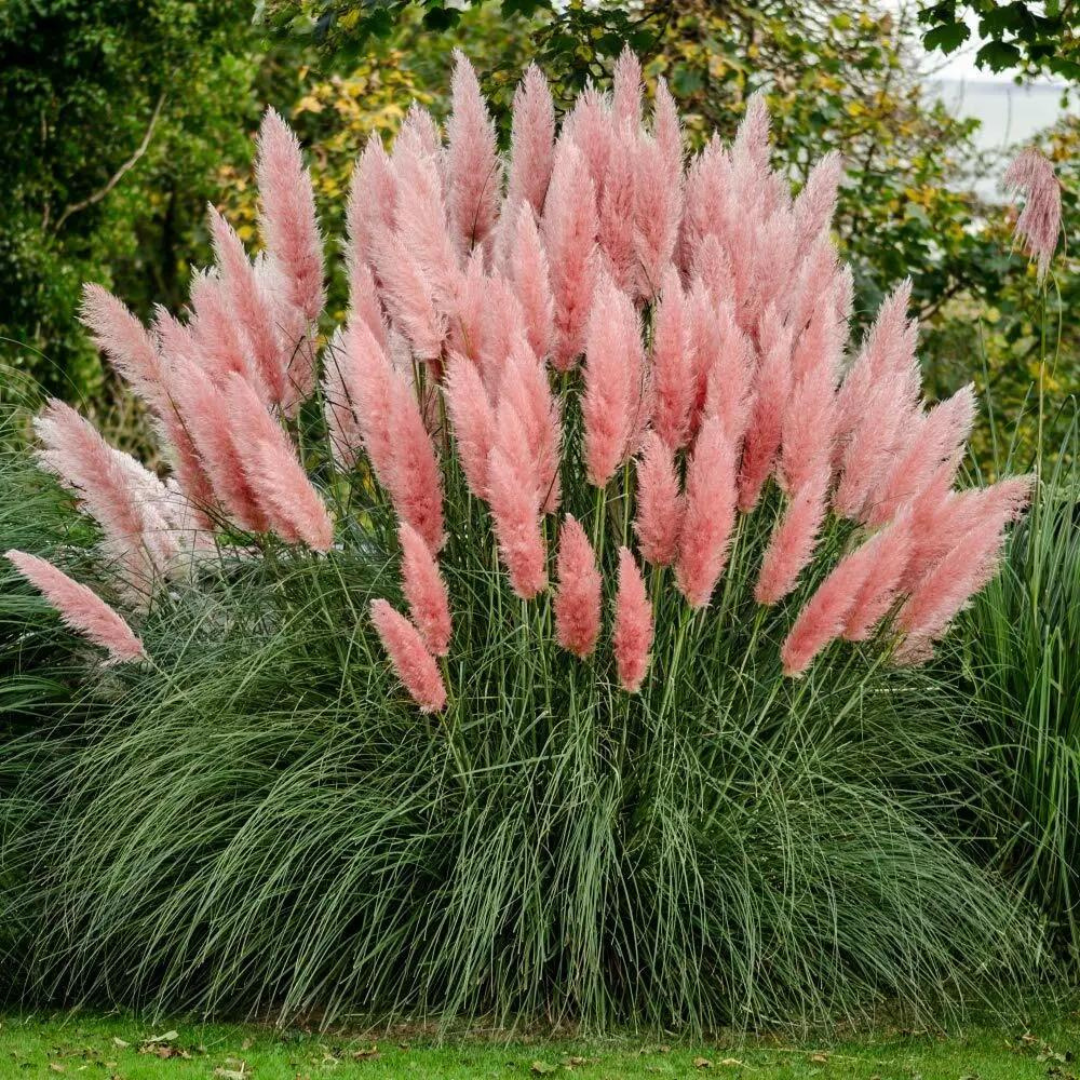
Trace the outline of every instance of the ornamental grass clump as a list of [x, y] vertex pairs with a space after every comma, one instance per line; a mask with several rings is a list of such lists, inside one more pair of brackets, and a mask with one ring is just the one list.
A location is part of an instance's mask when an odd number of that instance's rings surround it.
[[[159, 311], [148, 330], [104, 290], [89, 285], [83, 315], [101, 348], [150, 410], [172, 468], [165, 481], [110, 448], [58, 403], [38, 421], [42, 460], [101, 529], [95, 583], [141, 634], [96, 639], [138, 661], [86, 691], [95, 724], [47, 780], [63, 809], [49, 832], [40, 972], [45, 984], [215, 1007], [490, 1009], [698, 1025], [820, 1019], [896, 994], [910, 1006], [981, 971], [1023, 968], [1027, 934], [1012, 902], [947, 839], [974, 769], [964, 734], [938, 710], [938, 688], [914, 669], [994, 570], [1006, 525], [1024, 509], [1027, 478], [965, 492], [954, 487], [975, 407], [971, 388], [929, 409], [921, 401], [907, 283], [900, 285], [849, 362], [852, 279], [829, 238], [841, 163], [827, 156], [796, 198], [771, 166], [765, 101], [753, 97], [737, 137], [685, 161], [676, 107], [661, 82], [647, 111], [638, 61], [624, 53], [609, 96], [587, 88], [556, 134], [553, 103], [541, 73], [530, 68], [515, 98], [511, 153], [504, 162], [471, 65], [458, 55], [447, 134], [414, 105], [390, 152], [372, 139], [354, 168], [345, 253], [352, 296], [345, 326], [325, 334], [323, 242], [298, 142], [272, 111], [259, 134], [262, 243], [253, 260], [223, 217], [211, 214], [217, 264], [197, 277], [186, 319]], [[53, 589], [46, 594], [76, 627], [75, 593]]]

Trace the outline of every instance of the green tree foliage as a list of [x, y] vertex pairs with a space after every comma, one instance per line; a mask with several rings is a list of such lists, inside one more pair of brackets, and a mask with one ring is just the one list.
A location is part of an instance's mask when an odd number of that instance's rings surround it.
[[0, 157], [0, 278], [5, 284], [0, 297], [0, 364], [28, 369], [52, 391], [71, 397], [96, 389], [102, 377], [98, 360], [75, 321], [80, 286], [87, 278], [118, 287], [144, 315], [154, 302], [176, 300], [186, 284], [187, 260], [198, 239], [193, 230], [213, 189], [214, 166], [223, 155], [245, 153], [245, 118], [258, 112], [252, 88], [256, 69], [248, 6], [225, 0], [129, 0], [12, 0], [0, 7], [0, 124], [5, 152]]

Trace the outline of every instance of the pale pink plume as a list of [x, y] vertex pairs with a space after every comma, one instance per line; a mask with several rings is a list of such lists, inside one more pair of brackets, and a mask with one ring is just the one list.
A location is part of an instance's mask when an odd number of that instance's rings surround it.
[[[516, 432], [504, 433], [511, 425], [502, 422], [499, 442], [492, 450], [489, 457], [488, 478], [489, 503], [501, 557], [508, 570], [514, 592], [523, 600], [529, 600], [546, 587], [547, 580], [545, 547], [540, 527], [539, 498], [534, 484], [530, 486], [523, 472], [530, 468], [530, 462], [521, 460], [519, 447], [523, 444], [523, 430], [519, 422]], [[521, 442], [515, 447], [515, 436], [521, 436]]]
[[382, 599], [375, 599], [370, 604], [371, 619], [382, 644], [390, 658], [394, 671], [413, 699], [425, 713], [441, 711], [445, 706], [447, 697], [444, 683], [435, 660], [426, 648], [419, 632], [411, 622]]
[[437, 123], [429, 111], [414, 100], [408, 110], [394, 141], [395, 154], [402, 149], [438, 160], [442, 150], [442, 136]]
[[500, 389], [500, 402], [507, 401], [521, 420], [526, 434], [528, 449], [533, 461], [542, 512], [551, 513], [556, 510], [560, 499], [560, 485], [559, 468], [562, 430], [559, 407], [551, 392], [546, 370], [522, 340], [510, 351]]
[[554, 157], [555, 119], [552, 97], [546, 78], [535, 64], [530, 64], [514, 95], [512, 111], [511, 154], [506, 206], [512, 212], [520, 213], [520, 203], [526, 203], [538, 218], [542, 213]]
[[441, 182], [434, 158], [399, 148], [395, 150], [394, 163], [398, 179], [396, 213], [396, 239], [407, 251], [427, 282], [429, 291], [438, 309], [445, 314], [454, 309], [460, 271], [458, 256], [446, 219]]
[[673, 266], [682, 208], [678, 176], [672, 177], [670, 161], [660, 143], [640, 135], [637, 140], [634, 167], [633, 247], [640, 295], [650, 300], [658, 292], [668, 268]]
[[470, 62], [460, 50], [455, 50], [455, 65], [452, 80], [452, 112], [447, 125], [448, 145], [446, 161], [450, 218], [456, 244], [463, 255], [486, 240], [496, 222], [501, 185], [501, 168], [499, 163], [495, 128], [486, 108], [475, 72]]
[[443, 390], [456, 441], [458, 456], [467, 483], [473, 494], [484, 499], [488, 498], [488, 460], [495, 438], [495, 415], [478, 369], [472, 361], [458, 353], [452, 353], [448, 364]]
[[736, 508], [736, 449], [718, 417], [711, 416], [704, 419], [687, 468], [685, 508], [675, 569], [677, 586], [693, 609], [706, 606], [727, 561]]
[[635, 250], [636, 163], [637, 157], [636, 133], [626, 125], [611, 134], [607, 171], [605, 175], [603, 188], [598, 197], [598, 233], [604, 268], [621, 290], [634, 294], [638, 275], [637, 254]]
[[111, 662], [135, 661], [146, 657], [143, 645], [122, 617], [87, 587], [75, 581], [44, 559], [14, 549], [6, 552], [5, 556], [25, 579], [43, 594], [53, 608], [57, 610], [65, 624], [85, 637], [94, 644], [107, 650]]
[[[777, 320], [773, 325], [770, 342], [766, 345], [753, 379], [753, 389], [739, 477], [739, 509], [744, 512], [751, 512], [756, 505], [763, 487], [772, 471], [781, 445], [784, 419], [791, 390], [791, 376], [790, 363], [792, 343], [791, 327], [781, 327]], [[771, 311], [766, 320], [767, 327], [776, 313]]]
[[351, 281], [360, 267], [373, 265], [373, 238], [377, 232], [393, 231], [395, 225], [396, 179], [390, 158], [376, 133], [369, 137], [353, 171], [346, 210], [346, 224], [348, 239], [346, 259]]
[[449, 330], [446, 312], [436, 305], [433, 289], [421, 265], [397, 235], [381, 227], [371, 235], [371, 245], [373, 265], [381, 287], [381, 295], [394, 324], [409, 340], [417, 356], [426, 361], [436, 361], [440, 356]]
[[[485, 349], [485, 328], [490, 319], [489, 306], [492, 278], [485, 271], [483, 250], [474, 250], [470, 255], [458, 280], [456, 299], [450, 321], [446, 349], [462, 354], [482, 366]], [[490, 373], [484, 371], [486, 383]]]
[[190, 294], [190, 305], [193, 314], [190, 325], [192, 336], [199, 351], [200, 367], [216, 385], [221, 386], [229, 372], [236, 372], [254, 384], [265, 399], [268, 393], [260, 387], [261, 375], [249, 351], [247, 341], [233, 309], [230, 295], [222, 279], [217, 274], [196, 272], [193, 276]]
[[214, 247], [223, 294], [242, 334], [253, 365], [259, 376], [259, 385], [267, 392], [269, 403], [282, 404], [288, 397], [286, 359], [279, 335], [277, 315], [273, 299], [248, 258], [242, 242], [233, 229], [219, 212], [210, 206], [209, 215]]
[[152, 338], [140, 320], [133, 315], [123, 302], [99, 285], [88, 283], [83, 286], [79, 318], [90, 331], [94, 343], [108, 358], [113, 367], [136, 393], [152, 408], [159, 411], [164, 407], [163, 382], [163, 368]]
[[364, 321], [351, 320], [345, 331], [342, 350], [331, 354], [330, 360], [339, 376], [348, 403], [355, 415], [371, 467], [382, 485], [389, 489], [393, 470], [394, 446], [396, 436], [392, 428], [393, 389], [395, 376], [388, 355], [375, 338]]
[[288, 543], [301, 541], [315, 551], [328, 551], [333, 541], [333, 526], [324, 504], [310, 483], [293, 446], [285, 432], [271, 416], [249, 383], [234, 374], [229, 379], [226, 396], [233, 427], [233, 440], [245, 478], [272, 530]]
[[391, 499], [399, 517], [418, 532], [434, 553], [444, 544], [441, 473], [434, 446], [426, 428], [413, 384], [404, 376], [396, 371], [393, 375], [390, 403], [389, 432], [392, 443], [392, 464], [389, 483]]
[[650, 367], [652, 390], [652, 427], [671, 449], [681, 448], [687, 441], [690, 409], [694, 395], [694, 370], [691, 343], [689, 313], [677, 270], [671, 266], [665, 273], [660, 300], [654, 311], [652, 351]]
[[307, 324], [315, 323], [322, 311], [325, 300], [322, 240], [317, 221], [311, 179], [303, 164], [300, 147], [295, 135], [277, 112], [271, 108], [267, 110], [259, 132], [256, 171], [261, 203], [260, 226], [268, 255], [283, 274], [287, 302], [300, 313]]
[[770, 121], [764, 93], [760, 91], [750, 97], [743, 120], [740, 124], [731, 151], [732, 170], [742, 198], [748, 201], [768, 201], [771, 177], [769, 161], [770, 153]]
[[684, 503], [675, 466], [674, 450], [654, 431], [645, 434], [642, 455], [637, 463], [637, 512], [635, 520], [635, 528], [644, 559], [655, 565], [668, 565], [675, 560], [684, 514]]
[[616, 128], [612, 121], [610, 104], [606, 97], [595, 88], [590, 81], [578, 96], [573, 109], [564, 123], [561, 134], [556, 146], [556, 163], [563, 144], [571, 142], [579, 149], [585, 161], [587, 174], [592, 179], [597, 205], [602, 197], [607, 175], [612, 141]]
[[370, 265], [364, 262], [350, 268], [349, 321], [358, 319], [364, 323], [380, 346], [386, 350], [388, 342], [388, 332], [374, 273]]
[[699, 398], [704, 414], [718, 417], [728, 439], [737, 445], [744, 435], [749, 416], [753, 357], [751, 342], [737, 326], [731, 304], [713, 305], [703, 290], [696, 288], [691, 294], [692, 329], [691, 340], [693, 345]]
[[793, 493], [782, 520], [774, 530], [764, 557], [754, 595], [758, 603], [768, 605], [775, 604], [793, 589], [800, 573], [812, 559], [826, 511], [830, 472], [825, 464], [800, 488]]
[[[180, 357], [170, 366], [168, 387], [170, 396], [194, 445], [218, 503], [228, 516], [243, 528], [255, 532], [265, 532], [269, 523], [242, 465], [234, 440], [235, 420], [230, 411], [229, 400], [222, 389], [229, 387], [228, 376], [223, 377], [222, 386], [215, 385], [205, 372], [187, 358]], [[238, 372], [233, 377], [243, 378]]]
[[902, 591], [905, 574], [914, 549], [912, 530], [912, 516], [908, 510], [903, 510], [883, 529], [867, 542], [875, 547], [874, 567], [857, 594], [846, 618], [842, 637], [852, 641], [868, 640], [881, 620], [888, 614]]
[[884, 304], [859, 356], [848, 372], [838, 396], [839, 435], [844, 440], [841, 459], [841, 477], [832, 502], [842, 516], [857, 518], [872, 491], [881, 484], [912, 416], [918, 411], [920, 371], [915, 354], [916, 322], [906, 320], [906, 307], [911, 285], [909, 281], [902, 284]]
[[897, 627], [905, 636], [896, 654], [898, 662], [919, 662], [929, 655], [934, 641], [941, 637], [954, 617], [965, 605], [993, 576], [996, 571], [1004, 541], [1004, 528], [1021, 515], [1030, 497], [1032, 477], [1023, 477], [998, 490], [986, 489], [987, 497], [983, 499], [966, 532], [934, 568], [927, 573], [901, 608], [897, 620]]
[[555, 313], [555, 338], [551, 361], [559, 371], [566, 371], [583, 351], [587, 324], [593, 299], [597, 258], [596, 251], [597, 217], [595, 188], [584, 157], [576, 145], [564, 135], [557, 146], [553, 170], [542, 221], [542, 233], [548, 258]]
[[720, 141], [716, 133], [703, 150], [690, 161], [685, 180], [683, 217], [680, 228], [679, 265], [687, 273], [699, 269], [699, 260], [704, 241], [718, 230], [723, 228], [728, 216], [730, 157]]
[[1024, 192], [1027, 201], [1014, 226], [1014, 236], [1024, 243], [1029, 256], [1038, 261], [1040, 278], [1045, 276], [1054, 253], [1061, 230], [1061, 187], [1051, 162], [1036, 148], [1026, 148], [1016, 157], [1006, 170], [1003, 180], [1007, 190]]
[[402, 550], [402, 586], [412, 620], [429, 651], [435, 656], [445, 656], [449, 649], [452, 627], [447, 588], [431, 550], [420, 534], [404, 522], [399, 528], [398, 535]]
[[560, 528], [557, 567], [558, 584], [553, 604], [557, 640], [562, 647], [583, 659], [592, 653], [599, 635], [601, 614], [601, 577], [596, 565], [595, 554], [584, 530], [572, 515], [566, 515]]
[[520, 344], [528, 348], [525, 333], [526, 320], [522, 307], [511, 284], [500, 276], [482, 278], [483, 291], [481, 309], [481, 323], [479, 357], [486, 384], [493, 389], [499, 385], [508, 354]]
[[634, 447], [630, 443], [640, 421], [644, 364], [639, 317], [630, 298], [605, 276], [598, 285], [586, 342], [585, 391], [581, 402], [585, 431], [585, 453], [589, 483], [603, 488]]
[[681, 196], [683, 164], [683, 137], [677, 107], [664, 78], [658, 79], [652, 114], [652, 135], [660, 149], [666, 164], [667, 183]]
[[905, 440], [897, 449], [890, 468], [868, 497], [862, 515], [868, 525], [877, 526], [891, 519], [904, 503], [916, 497], [927, 485], [943, 465], [948, 466], [953, 476], [959, 465], [973, 424], [976, 406], [973, 386], [969, 383], [949, 398], [933, 407], [925, 416], [913, 414], [906, 425]]
[[523, 205], [518, 212], [509, 258], [509, 276], [523, 315], [528, 342], [536, 356], [542, 360], [548, 356], [553, 345], [555, 306], [550, 282], [548, 261], [532, 211]]
[[620, 684], [630, 694], [639, 690], [649, 665], [649, 652], [652, 645], [654, 633], [653, 611], [641, 572], [631, 552], [625, 547], [619, 547], [619, 562], [618, 586], [613, 634], [613, 647]]
[[838, 151], [831, 151], [821, 158], [811, 171], [805, 185], [793, 204], [798, 241], [798, 252], [803, 255], [830, 226], [835, 210], [839, 186], [844, 172], [842, 159]]
[[177, 550], [172, 533], [154, 529], [147, 515], [141, 490], [131, 482], [131, 477], [93, 425], [64, 403], [52, 399], [34, 421], [34, 428], [44, 448], [37, 453], [38, 462], [76, 496], [82, 510], [94, 519], [102, 529], [104, 550], [125, 586], [144, 598], [150, 592], [155, 581], [166, 572]]
[[641, 125], [642, 115], [642, 71], [640, 62], [630, 47], [625, 45], [615, 65], [613, 76], [613, 113], [616, 123], [620, 125], [629, 125], [635, 130]]

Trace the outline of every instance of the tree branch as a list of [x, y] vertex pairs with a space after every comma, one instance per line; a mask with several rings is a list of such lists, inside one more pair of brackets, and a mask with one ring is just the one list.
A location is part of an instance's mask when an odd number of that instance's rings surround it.
[[55, 231], [59, 231], [69, 217], [103, 200], [117, 185], [126, 173], [132, 169], [146, 152], [148, 148], [165, 100], [165, 95], [163, 91], [158, 98], [147, 128], [139, 145], [134, 152], [117, 170], [104, 185], [85, 199], [67, 206], [58, 218], [55, 225]]

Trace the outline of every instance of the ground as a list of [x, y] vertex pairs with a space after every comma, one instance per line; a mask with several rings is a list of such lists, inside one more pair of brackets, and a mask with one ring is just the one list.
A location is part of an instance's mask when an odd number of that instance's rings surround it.
[[890, 1029], [841, 1041], [799, 1042], [779, 1039], [665, 1044], [625, 1035], [605, 1040], [472, 1036], [437, 1046], [430, 1034], [412, 1028], [378, 1036], [322, 1033], [315, 1029], [166, 1023], [153, 1024], [131, 1017], [104, 1017], [81, 1014], [11, 1014], [0, 1018], [0, 1077], [105, 1080], [249, 1080], [303, 1080], [401, 1077], [450, 1079], [581, 1076], [582, 1080], [696, 1076], [886, 1080], [1075, 1080], [1080, 1076], [1080, 1014], [1058, 1010], [1050, 1020], [1015, 1027], [979, 1026], [948, 1032], [906, 1032]]

